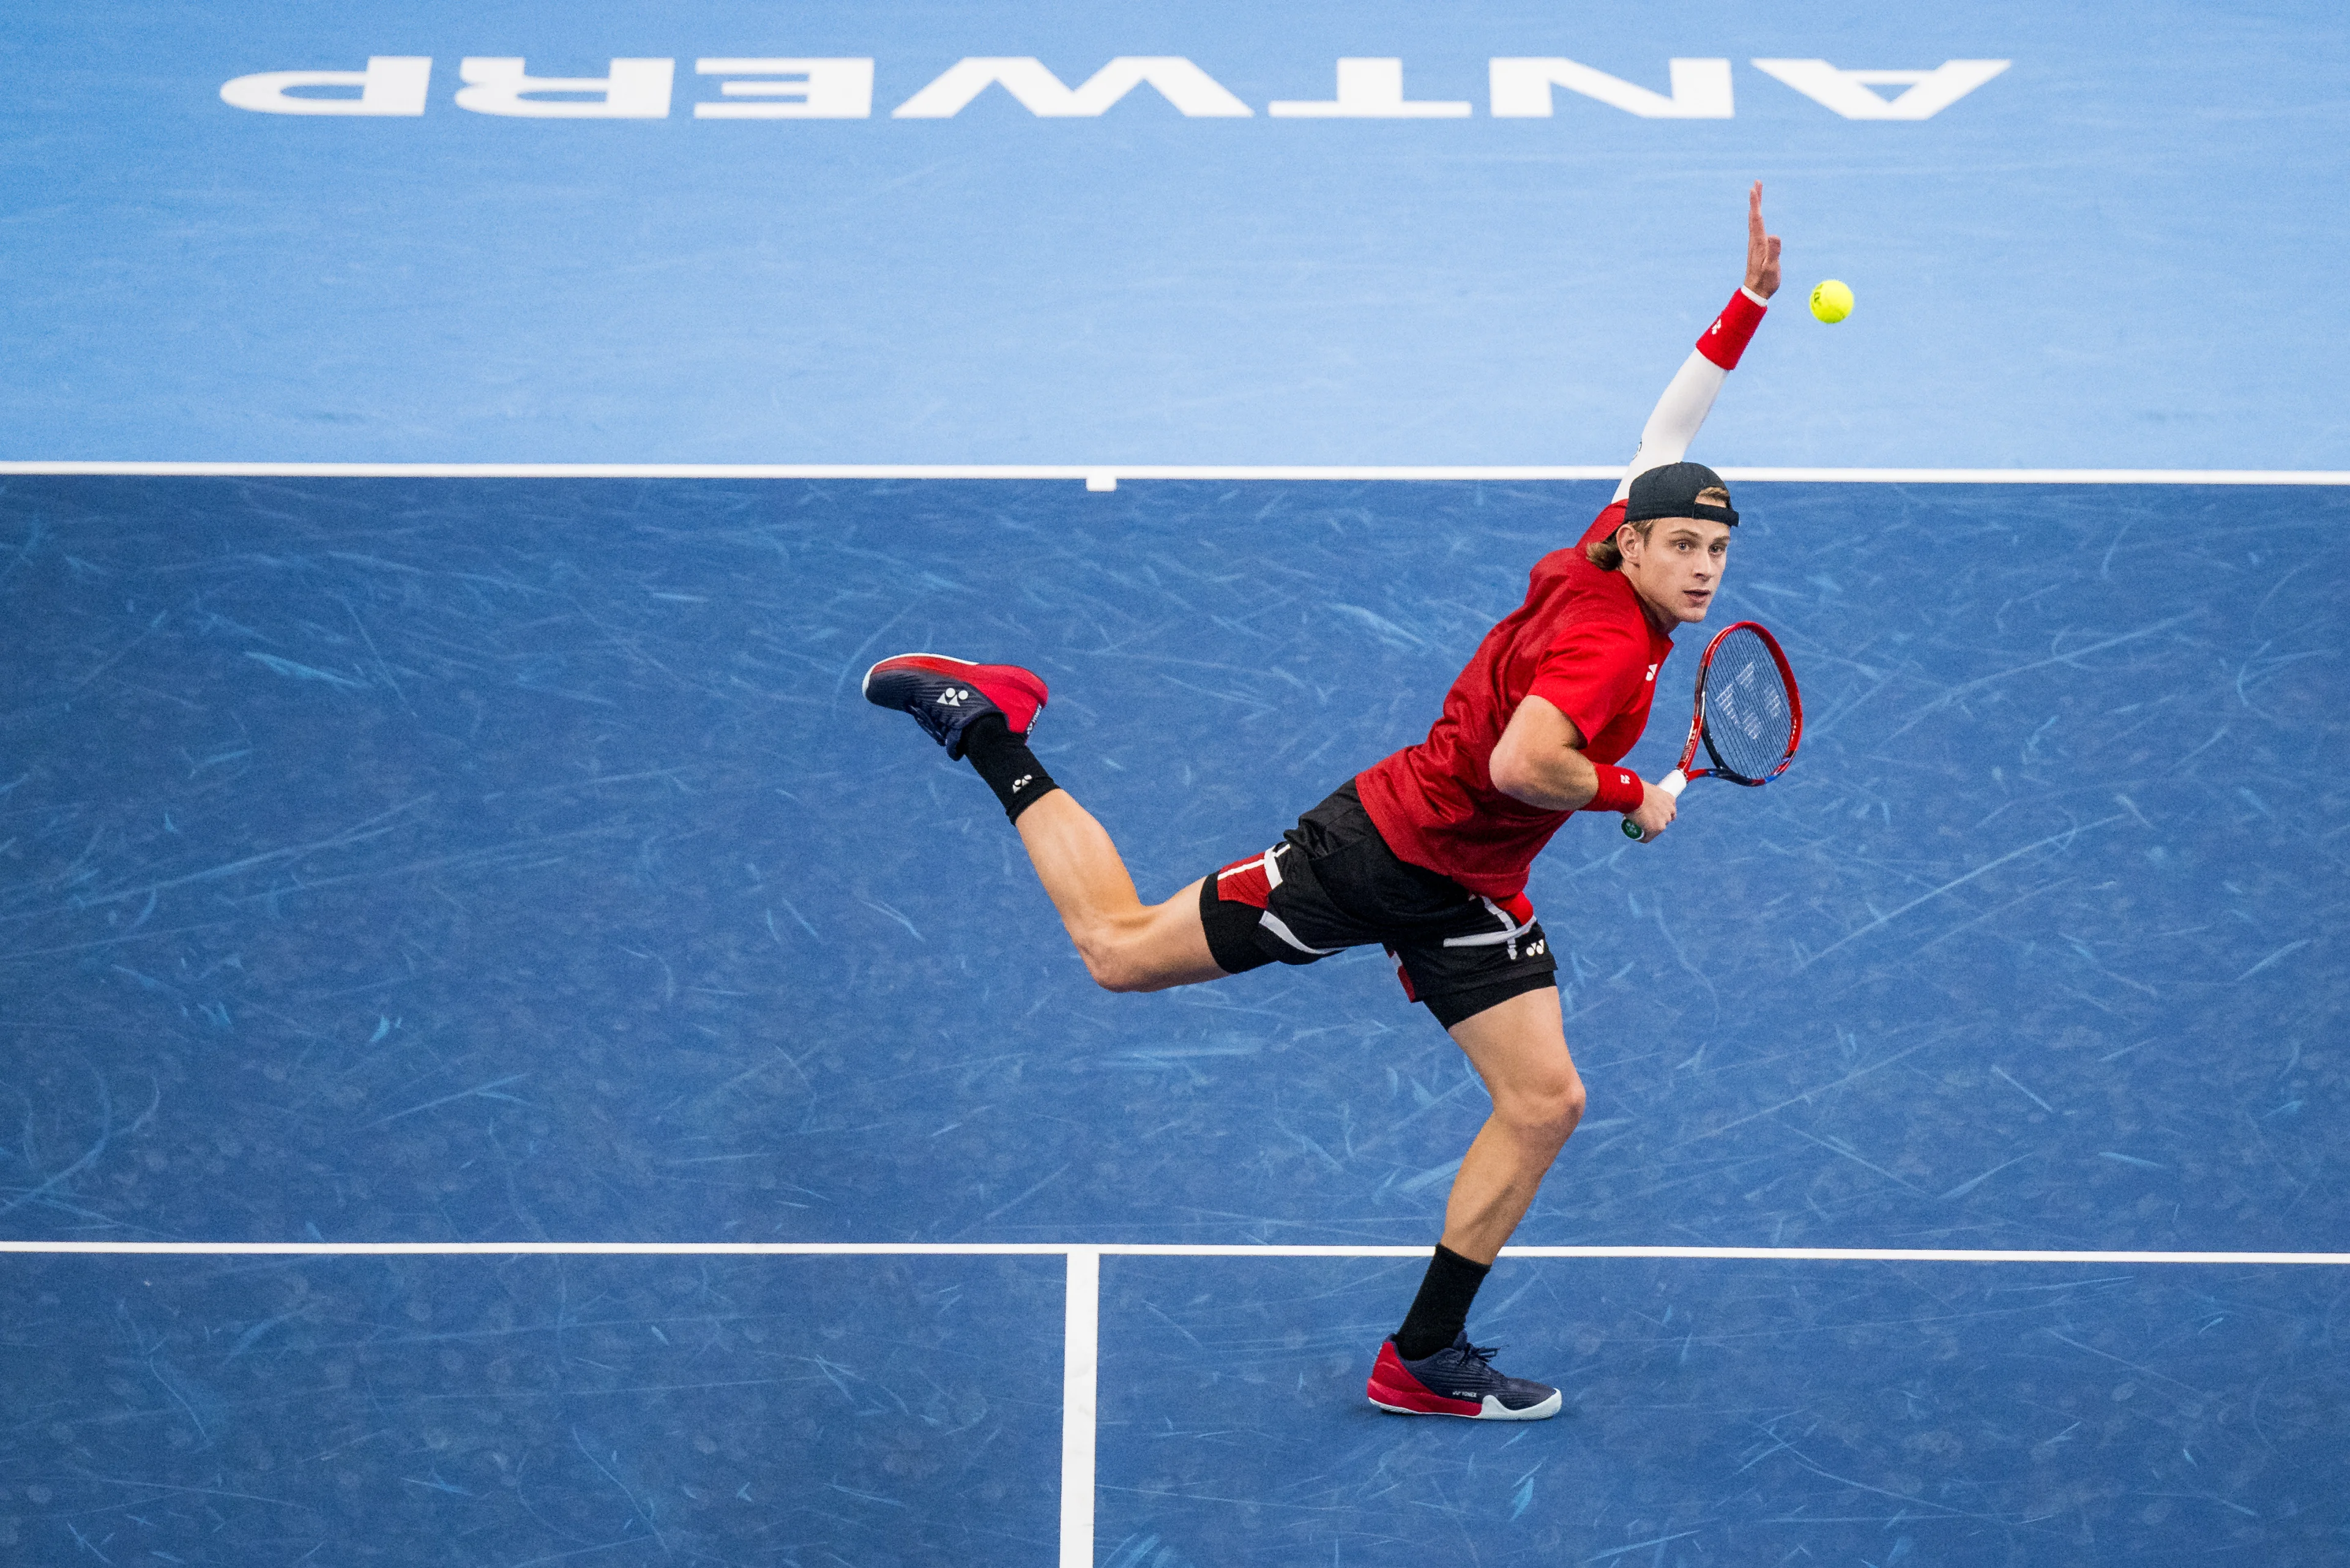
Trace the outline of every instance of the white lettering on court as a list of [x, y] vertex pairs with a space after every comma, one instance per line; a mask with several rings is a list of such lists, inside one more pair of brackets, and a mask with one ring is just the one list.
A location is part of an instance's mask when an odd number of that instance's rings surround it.
[[727, 99], [753, 98], [762, 102], [697, 102], [692, 111], [695, 119], [862, 119], [870, 115], [874, 70], [873, 58], [702, 57], [696, 60], [696, 73], [704, 76], [771, 78], [775, 79], [723, 81], [719, 90]]
[[[288, 115], [418, 116], [425, 112], [432, 63], [431, 57], [369, 57], [365, 71], [296, 70], [252, 74], [231, 79], [220, 88], [220, 98], [233, 107], [257, 112]], [[358, 96], [292, 96], [295, 88], [359, 88]]]
[[1668, 97], [1565, 57], [1493, 57], [1489, 64], [1490, 111], [1493, 118], [1548, 118], [1554, 114], [1552, 88], [1557, 86], [1645, 119], [1731, 119], [1733, 113], [1731, 62], [1728, 58], [1674, 57], [1669, 63], [1671, 94]]
[[1189, 59], [1178, 57], [1118, 57], [1075, 88], [1070, 88], [1035, 57], [969, 57], [961, 60], [895, 109], [891, 118], [951, 119], [992, 85], [1000, 85], [1035, 116], [1045, 118], [1098, 117], [1139, 85], [1149, 84], [1182, 114], [1191, 118], [1252, 117], [1253, 110]]
[[1407, 100], [1403, 98], [1401, 59], [1391, 57], [1342, 57], [1336, 61], [1336, 96], [1330, 100], [1278, 100], [1268, 104], [1267, 114], [1278, 118], [1462, 118], [1473, 112], [1467, 101]]
[[[892, 111], [899, 119], [952, 119], [992, 87], [1000, 87], [1034, 115], [1044, 118], [1097, 118], [1146, 84], [1187, 118], [1249, 118], [1254, 111], [1187, 57], [1119, 56], [1072, 88], [1034, 57], [962, 58]], [[1716, 57], [1671, 57], [1669, 92], [1663, 94], [1564, 57], [1498, 57], [1489, 59], [1489, 109], [1492, 118], [1552, 118], [1557, 88], [1648, 119], [1721, 119], [1734, 115], [1731, 61]], [[523, 57], [465, 57], [455, 103], [469, 111], [494, 116], [556, 119], [664, 119], [670, 113], [675, 62], [668, 58], [614, 58], [604, 78], [532, 78]], [[696, 74], [723, 78], [719, 99], [694, 104], [694, 119], [866, 119], [871, 116], [876, 61], [870, 57], [705, 57], [695, 60]], [[1951, 59], [1931, 69], [1843, 69], [1819, 58], [1755, 58], [1752, 67], [1850, 121], [1916, 121], [1929, 119], [2010, 67], [2008, 59]], [[364, 70], [288, 70], [240, 75], [218, 89], [223, 102], [247, 111], [296, 116], [419, 116], [428, 108], [431, 57], [370, 56]], [[1275, 100], [1266, 107], [1270, 117], [1320, 119], [1458, 119], [1474, 113], [1468, 101], [1406, 99], [1400, 58], [1347, 57], [1336, 61], [1335, 97], [1319, 100]]]
[[[2009, 68], [2010, 60], [1952, 59], [1931, 70], [1838, 69], [1825, 59], [1755, 58], [1752, 65], [1846, 119], [1863, 120], [1924, 120]], [[1889, 101], [1873, 90], [1875, 87], [1898, 85], [1907, 89]]]
[[[607, 78], [534, 78], [526, 75], [525, 58], [469, 57], [461, 60], [461, 78], [467, 85], [454, 96], [458, 107], [479, 113], [512, 117], [563, 119], [662, 119], [669, 114], [675, 61], [669, 58], [612, 58]], [[557, 99], [541, 95], [556, 93], [570, 95]]]

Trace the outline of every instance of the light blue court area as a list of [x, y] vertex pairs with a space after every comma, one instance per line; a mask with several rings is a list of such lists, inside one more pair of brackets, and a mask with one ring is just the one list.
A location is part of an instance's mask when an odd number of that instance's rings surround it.
[[[1704, 455], [1738, 465], [2343, 469], [2350, 452], [2337, 377], [2350, 38], [2337, 5], [1877, 5], [977, 6], [462, 4], [101, 7], [26, 2], [0, 28], [11, 89], [1, 108], [0, 458], [31, 460], [1506, 464], [1620, 462], [1650, 397], [1738, 279], [1742, 191], [1763, 178], [1792, 287], [1717, 415]], [[1852, 285], [1858, 309], [1833, 330], [1802, 314], [1801, 293], [1830, 275]]]
[[[1561, 1419], [1517, 1430], [1375, 1417], [1360, 1382], [1412, 1287], [1408, 1258], [1104, 1255], [1093, 1285], [1072, 1246], [1425, 1248], [1483, 1095], [1376, 951], [1146, 998], [1092, 990], [984, 786], [858, 691], [875, 657], [914, 647], [1024, 659], [1053, 683], [1039, 754], [1119, 838], [1149, 898], [1257, 849], [1349, 774], [1421, 734], [1449, 680], [1542, 553], [1581, 532], [1607, 483], [830, 482], [16, 478], [1, 492], [0, 1237], [16, 1242], [485, 1246], [466, 1257], [0, 1257], [0, 1541], [25, 1563], [355, 1562], [398, 1542], [402, 1561], [783, 1563], [1780, 1563], [2339, 1564], [2350, 1551], [2343, 1265], [2158, 1262], [2145, 1253], [2350, 1253], [2345, 1183], [2342, 573], [2342, 487], [1746, 483], [1723, 612], [1775, 628], [1804, 686], [1805, 748], [1767, 789], [1698, 783], [1661, 843], [1630, 846], [1609, 819], [1570, 823], [1534, 875], [1592, 1108], [1517, 1239], [1529, 1246], [1781, 1249], [1770, 1257], [1504, 1259], [1475, 1325], [1569, 1394]], [[1042, 1255], [514, 1258], [496, 1248], [554, 1242], [1011, 1245]], [[1661, 774], [1677, 749], [1697, 647], [1686, 635], [1633, 766]], [[1817, 1261], [1828, 1250], [2127, 1253], [2058, 1262]]]

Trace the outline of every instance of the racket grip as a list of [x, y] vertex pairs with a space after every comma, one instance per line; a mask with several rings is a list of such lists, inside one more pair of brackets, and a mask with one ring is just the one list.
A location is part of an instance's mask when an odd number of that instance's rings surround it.
[[[1677, 798], [1683, 792], [1689, 780], [1685, 773], [1678, 768], [1659, 782], [1657, 786]], [[1643, 833], [1628, 815], [1622, 819], [1622, 829], [1627, 836], [1638, 841], [1644, 838]]]

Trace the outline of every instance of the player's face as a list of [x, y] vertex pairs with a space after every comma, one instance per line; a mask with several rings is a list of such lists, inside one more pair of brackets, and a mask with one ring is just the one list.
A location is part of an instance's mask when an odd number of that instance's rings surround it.
[[1689, 625], [1704, 621], [1725, 568], [1731, 528], [1723, 523], [1697, 519], [1664, 519], [1654, 523], [1645, 542], [1627, 530], [1618, 539], [1624, 553], [1622, 570], [1641, 599], [1665, 619]]

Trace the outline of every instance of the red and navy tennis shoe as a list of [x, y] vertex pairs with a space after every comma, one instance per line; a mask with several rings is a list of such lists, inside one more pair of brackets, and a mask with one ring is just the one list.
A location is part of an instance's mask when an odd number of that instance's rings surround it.
[[1014, 736], [1025, 738], [1048, 699], [1046, 682], [1029, 670], [1011, 665], [987, 665], [935, 654], [915, 653], [887, 658], [868, 670], [862, 689], [868, 702], [908, 713], [956, 760], [962, 756], [966, 728], [985, 714], [1001, 714]]
[[1464, 1331], [1451, 1345], [1419, 1361], [1400, 1358], [1392, 1335], [1382, 1345], [1368, 1383], [1367, 1398], [1381, 1408], [1397, 1413], [1453, 1416], [1483, 1420], [1540, 1420], [1557, 1415], [1563, 1404], [1560, 1390], [1537, 1382], [1508, 1376], [1490, 1366], [1497, 1347], [1471, 1346]]

